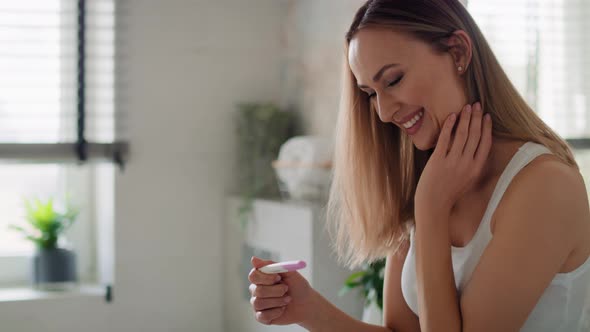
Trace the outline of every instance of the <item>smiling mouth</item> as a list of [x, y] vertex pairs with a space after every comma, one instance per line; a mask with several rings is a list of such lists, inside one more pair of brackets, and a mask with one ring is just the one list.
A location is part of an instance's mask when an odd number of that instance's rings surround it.
[[402, 126], [406, 129], [408, 129], [414, 126], [423, 116], [424, 115], [423, 108], [421, 109], [415, 113], [411, 119], [403, 123]]
[[402, 128], [406, 131], [407, 134], [411, 136], [418, 132], [422, 125], [424, 120], [425, 112], [424, 108], [421, 108], [414, 116], [413, 118], [406, 122], [402, 124]]

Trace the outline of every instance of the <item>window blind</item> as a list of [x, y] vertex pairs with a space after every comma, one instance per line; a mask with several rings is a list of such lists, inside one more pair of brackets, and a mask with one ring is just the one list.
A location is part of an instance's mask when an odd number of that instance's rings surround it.
[[124, 114], [116, 108], [115, 82], [116, 60], [116, 5], [115, 0], [0, 0], [0, 60], [0, 159], [54, 161], [76, 160], [81, 161], [97, 158], [105, 158], [122, 163], [128, 152]]
[[590, 148], [590, 55], [590, 20], [590, 2], [586, 0], [469, 0], [467, 8], [482, 31], [506, 72], [521, 94], [544, 121], [575, 148]]

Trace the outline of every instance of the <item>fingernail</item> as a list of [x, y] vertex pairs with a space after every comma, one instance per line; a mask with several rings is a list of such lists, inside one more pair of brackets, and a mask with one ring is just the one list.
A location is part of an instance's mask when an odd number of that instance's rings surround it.
[[281, 276], [279, 275], [278, 274], [275, 278], [276, 283], [277, 282], [281, 280]]
[[467, 113], [469, 114], [471, 111], [471, 105], [467, 105], [466, 110]]
[[288, 296], [284, 298], [284, 302], [287, 303], [289, 303], [291, 301], [291, 297], [289, 296]]
[[451, 117], [451, 121], [455, 121], [456, 119], [456, 114], [454, 113], [452, 113]]
[[489, 113], [485, 115], [486, 120], [491, 120], [491, 116]]

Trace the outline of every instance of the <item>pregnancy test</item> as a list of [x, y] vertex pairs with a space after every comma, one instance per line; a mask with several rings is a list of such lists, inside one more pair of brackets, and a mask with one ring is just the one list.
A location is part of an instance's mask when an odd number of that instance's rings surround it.
[[306, 267], [305, 261], [299, 260], [293, 261], [288, 261], [270, 264], [263, 267], [258, 270], [262, 272], [268, 274], [284, 273], [286, 272], [298, 270]]

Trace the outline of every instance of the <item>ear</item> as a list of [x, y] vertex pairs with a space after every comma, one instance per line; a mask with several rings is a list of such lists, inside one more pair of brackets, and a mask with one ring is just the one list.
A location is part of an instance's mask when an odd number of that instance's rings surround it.
[[469, 65], [471, 60], [472, 54], [472, 44], [471, 39], [465, 31], [461, 30], [457, 30], [447, 39], [446, 43], [449, 48], [448, 51], [451, 55], [453, 59], [457, 72], [461, 75], [465, 72]]

